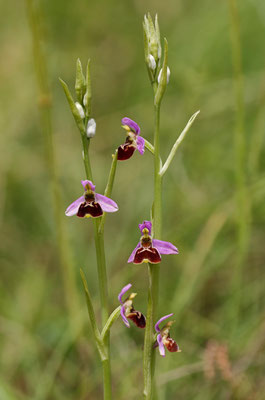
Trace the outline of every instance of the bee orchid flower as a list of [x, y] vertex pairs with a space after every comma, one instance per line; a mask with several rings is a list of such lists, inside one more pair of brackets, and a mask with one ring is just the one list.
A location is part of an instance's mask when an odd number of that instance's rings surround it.
[[83, 187], [85, 191], [83, 195], [76, 200], [69, 206], [65, 212], [66, 216], [71, 216], [76, 215], [82, 218], [87, 217], [91, 217], [96, 218], [102, 216], [104, 212], [114, 212], [118, 211], [118, 207], [116, 203], [111, 199], [95, 192], [95, 185], [91, 181], [87, 180], [82, 180], [81, 182]]
[[138, 150], [141, 155], [143, 155], [145, 146], [145, 142], [144, 138], [139, 135], [140, 133], [140, 128], [138, 124], [134, 121], [127, 117], [122, 118], [122, 126], [125, 130], [127, 134], [127, 136], [124, 144], [120, 145], [118, 149], [118, 154], [117, 159], [121, 161], [129, 159], [133, 154], [136, 149]]
[[155, 239], [152, 239], [151, 233], [152, 227], [152, 223], [149, 221], [145, 221], [141, 224], [139, 224], [139, 228], [142, 234], [140, 241], [129, 257], [128, 262], [129, 263], [133, 262], [134, 264], [149, 263], [156, 264], [161, 262], [161, 254], [178, 254], [178, 250], [172, 243]]
[[129, 328], [130, 326], [129, 322], [127, 318], [131, 319], [134, 324], [138, 327], [141, 328], [145, 328], [146, 322], [145, 316], [139, 311], [136, 311], [133, 306], [133, 300], [137, 294], [138, 293], [132, 293], [127, 297], [125, 301], [122, 300], [123, 295], [132, 287], [132, 284], [128, 284], [122, 289], [118, 296], [118, 299], [121, 305], [122, 305], [120, 313], [122, 318], [125, 325]]
[[155, 329], [158, 334], [157, 336], [157, 340], [155, 344], [155, 347], [159, 347], [160, 356], [165, 357], [165, 347], [171, 352], [181, 352], [178, 345], [175, 341], [175, 340], [170, 337], [170, 333], [169, 332], [171, 327], [174, 322], [175, 321], [171, 321], [167, 322], [165, 326], [161, 329], [160, 330], [159, 324], [169, 317], [173, 316], [173, 313], [166, 315], [159, 319], [155, 325]]

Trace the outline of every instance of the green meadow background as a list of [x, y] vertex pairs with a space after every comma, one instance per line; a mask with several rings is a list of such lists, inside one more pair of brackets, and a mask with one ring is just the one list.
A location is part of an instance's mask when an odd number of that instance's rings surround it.
[[[125, 140], [120, 119], [127, 115], [139, 123], [143, 137], [153, 141], [153, 98], [143, 57], [142, 22], [145, 12], [159, 15], [161, 35], [168, 39], [171, 76], [161, 109], [161, 153], [164, 161], [172, 145], [192, 114], [201, 111], [180, 148], [163, 181], [163, 239], [173, 242], [179, 249], [179, 256], [164, 256], [161, 266], [159, 316], [174, 312], [175, 323], [170, 332], [181, 348], [181, 353], [167, 353], [164, 359], [157, 354], [157, 372], [158, 400], [261, 400], [265, 398], [265, 272], [264, 265], [265, 175], [264, 171], [265, 89], [265, 4], [263, 0], [241, 0], [233, 9], [234, 0], [165, 0], [29, 1], [1, 2], [0, 44], [1, 48], [0, 137], [0, 243], [1, 265], [0, 298], [0, 400], [92, 400], [102, 398], [101, 365], [91, 336], [79, 268], [84, 269], [98, 317], [100, 311], [92, 221], [64, 217], [65, 208], [82, 193], [80, 180], [85, 178], [79, 134], [58, 80], [60, 75], [74, 92], [75, 61], [79, 56], [84, 66], [90, 57], [93, 95], [92, 113], [97, 122], [97, 135], [91, 142], [91, 161], [98, 192], [104, 192], [113, 151]], [[137, 294], [135, 308], [145, 313], [147, 305], [147, 270], [145, 265], [127, 265], [126, 260], [139, 239], [138, 223], [149, 218], [153, 195], [153, 156], [147, 150], [143, 157], [137, 153], [129, 160], [118, 164], [112, 197], [119, 205], [119, 213], [107, 215], [105, 236], [109, 285], [110, 311], [118, 305], [117, 295], [122, 287], [131, 281]], [[128, 330], [119, 318], [111, 330], [113, 387], [114, 400], [136, 400], [141, 398], [143, 385], [142, 365], [143, 331], [133, 327]], [[45, 136], [50, 112], [58, 181], [55, 188], [61, 193], [61, 205], [55, 215]], [[50, 92], [52, 100], [50, 109], [45, 84], [40, 93], [34, 60], [37, 51], [32, 33], [37, 26], [39, 43], [44, 53]], [[63, 222], [63, 239], [61, 253], [66, 264], [60, 264], [56, 228], [58, 220]], [[71, 289], [63, 282], [68, 267], [73, 276]], [[237, 41], [237, 29], [240, 24], [240, 41]]]

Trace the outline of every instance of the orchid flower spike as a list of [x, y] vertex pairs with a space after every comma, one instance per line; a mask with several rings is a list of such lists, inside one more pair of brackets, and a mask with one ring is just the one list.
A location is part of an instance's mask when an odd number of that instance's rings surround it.
[[134, 264], [149, 263], [156, 264], [161, 262], [161, 254], [178, 254], [178, 250], [172, 243], [155, 239], [152, 239], [151, 235], [152, 225], [151, 221], [145, 221], [141, 224], [139, 224], [139, 228], [142, 234], [140, 241], [129, 257], [128, 262], [129, 263], [133, 262]]
[[104, 212], [114, 212], [118, 211], [118, 207], [116, 203], [111, 199], [95, 192], [95, 185], [91, 181], [87, 180], [81, 181], [81, 182], [85, 191], [83, 195], [76, 200], [69, 206], [65, 212], [66, 216], [71, 216], [76, 215], [81, 218], [86, 217], [90, 217], [90, 216], [94, 218], [102, 216]]
[[165, 357], [165, 347], [171, 352], [181, 352], [177, 343], [170, 337], [170, 333], [169, 332], [171, 327], [174, 322], [175, 321], [171, 321], [167, 322], [165, 326], [161, 329], [160, 330], [159, 324], [169, 317], [173, 316], [173, 312], [159, 319], [155, 325], [155, 329], [158, 334], [157, 336], [157, 340], [155, 344], [155, 347], [159, 347], [160, 356]]
[[144, 315], [139, 311], [136, 311], [133, 306], [133, 300], [137, 294], [138, 293], [132, 293], [127, 297], [125, 301], [122, 301], [122, 298], [125, 293], [132, 287], [132, 284], [128, 284], [122, 289], [118, 296], [118, 299], [121, 305], [122, 305], [120, 313], [124, 323], [129, 329], [131, 327], [127, 318], [131, 319], [134, 324], [138, 327], [141, 328], [145, 328], [146, 324], [146, 320]]
[[118, 155], [117, 159], [122, 161], [125, 160], [129, 159], [133, 154], [136, 149], [138, 150], [141, 155], [143, 155], [145, 146], [145, 141], [143, 137], [139, 136], [140, 132], [140, 128], [136, 122], [127, 117], [126, 117], [122, 119], [122, 127], [126, 130], [127, 136], [124, 144], [120, 145], [118, 149]]

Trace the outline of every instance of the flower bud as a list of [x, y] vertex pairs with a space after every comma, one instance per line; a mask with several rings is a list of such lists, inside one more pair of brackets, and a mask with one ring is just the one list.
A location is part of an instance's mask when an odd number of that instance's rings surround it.
[[83, 103], [85, 108], [85, 113], [87, 117], [89, 117], [91, 112], [91, 90], [90, 71], [90, 60], [88, 60], [86, 72], [86, 91], [83, 99]]
[[84, 74], [83, 76], [82, 65], [80, 59], [77, 59], [76, 68], [76, 73], [75, 90], [78, 102], [80, 102], [82, 105], [82, 100], [84, 95], [86, 91], [86, 84]]
[[155, 71], [156, 67], [156, 62], [154, 58], [151, 54], [149, 54], [148, 59], [148, 64], [150, 69], [154, 71]]
[[[168, 66], [167, 68], [167, 85], [169, 83], [170, 75], [170, 70]], [[157, 81], [158, 79], [158, 83], [160, 83], [162, 71], [162, 69], [161, 69], [158, 76]]]
[[149, 59], [149, 55], [151, 55], [154, 59], [156, 63], [157, 64], [161, 57], [161, 49], [160, 34], [157, 16], [157, 14], [155, 18], [155, 24], [154, 24], [150, 14], [148, 12], [148, 14], [144, 16], [143, 29], [144, 29], [145, 55], [146, 61], [151, 69], [153, 70], [155, 69], [151, 67], [155, 64], [152, 63], [150, 67], [150, 64]]
[[84, 119], [85, 117], [84, 109], [83, 108], [81, 104], [77, 102], [75, 102], [75, 105], [78, 111], [81, 118]]
[[88, 120], [86, 129], [86, 133], [88, 138], [93, 138], [95, 136], [96, 130], [96, 123], [94, 119], [92, 118]]

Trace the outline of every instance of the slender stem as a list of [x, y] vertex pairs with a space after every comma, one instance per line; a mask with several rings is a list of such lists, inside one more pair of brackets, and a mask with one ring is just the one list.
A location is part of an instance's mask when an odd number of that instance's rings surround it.
[[[101, 304], [102, 326], [104, 326], [107, 322], [109, 313], [108, 310], [108, 291], [107, 282], [106, 261], [105, 257], [104, 234], [104, 230], [100, 232], [100, 224], [102, 218], [94, 218], [94, 236], [96, 251], [98, 276], [100, 296]], [[104, 386], [104, 400], [111, 400], [112, 396], [111, 383], [111, 376], [110, 353], [110, 347], [109, 332], [107, 332], [105, 336], [104, 340], [106, 355], [106, 359], [102, 361], [103, 374]], [[90, 163], [89, 152], [89, 148], [90, 140], [86, 136], [81, 134], [83, 149], [83, 157], [86, 174], [87, 179], [92, 180], [92, 172]]]
[[236, 109], [235, 145], [235, 175], [236, 193], [237, 215], [237, 240], [238, 250], [234, 276], [232, 282], [232, 290], [236, 297], [236, 307], [231, 308], [231, 312], [236, 312], [233, 319], [236, 324], [240, 309], [241, 298], [240, 291], [242, 283], [243, 272], [243, 268], [245, 264], [247, 252], [249, 244], [249, 227], [250, 211], [249, 197], [250, 193], [247, 191], [246, 180], [246, 143], [244, 123], [245, 114], [244, 99], [244, 87], [241, 56], [240, 34], [239, 15], [236, 0], [228, 0], [230, 17], [231, 31], [231, 40], [233, 61]]
[[153, 218], [153, 234], [158, 240], [161, 235], [161, 220], [162, 186], [162, 178], [160, 175], [160, 139], [159, 135], [160, 121], [160, 105], [155, 106], [155, 126], [154, 147], [155, 151], [154, 164], [154, 195]]
[[41, 124], [45, 141], [46, 159], [49, 175], [53, 202], [56, 234], [58, 246], [58, 254], [60, 262], [61, 271], [63, 278], [65, 296], [65, 300], [68, 307], [70, 316], [69, 321], [72, 331], [76, 331], [74, 321], [78, 308], [78, 297], [75, 282], [73, 257], [71, 253], [68, 239], [64, 225], [63, 216], [62, 212], [63, 208], [59, 186], [55, 155], [53, 139], [52, 110], [51, 94], [49, 86], [49, 81], [47, 69], [47, 65], [44, 53], [41, 44], [42, 39], [39, 24], [41, 17], [40, 12], [32, 0], [26, 0], [26, 5], [29, 24], [31, 31], [33, 46], [33, 53], [37, 83], [39, 94], [39, 105]]
[[[118, 151], [116, 150], [114, 155], [112, 155], [113, 158], [111, 166], [109, 175], [108, 180], [104, 194], [106, 197], [110, 197], [111, 195], [112, 190], [116, 172], [117, 161]], [[101, 222], [99, 226], [99, 231], [101, 234], [104, 230], [104, 227], [106, 215], [106, 213], [104, 213], [101, 219]]]
[[83, 159], [86, 175], [87, 179], [92, 180], [93, 180], [92, 172], [90, 162], [89, 153], [90, 139], [89, 139], [83, 134], [81, 134], [82, 143], [83, 149]]
[[[154, 343], [154, 323], [157, 317], [158, 296], [159, 290], [159, 274], [160, 266], [156, 264], [149, 264], [148, 270], [149, 280], [148, 303], [146, 324], [144, 346], [144, 357], [143, 361], [144, 369], [144, 398], [147, 400], [152, 400], [154, 392], [155, 356], [155, 352], [153, 347]], [[154, 198], [152, 218], [153, 226], [153, 233], [156, 238], [160, 238], [161, 234], [161, 222], [162, 182], [162, 178], [160, 174], [161, 163], [160, 158], [160, 144], [159, 135], [160, 113], [160, 105], [155, 106], [155, 124], [154, 147]]]

